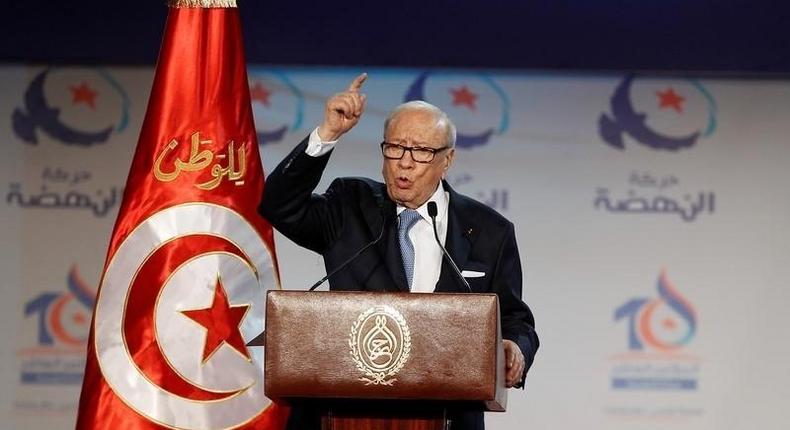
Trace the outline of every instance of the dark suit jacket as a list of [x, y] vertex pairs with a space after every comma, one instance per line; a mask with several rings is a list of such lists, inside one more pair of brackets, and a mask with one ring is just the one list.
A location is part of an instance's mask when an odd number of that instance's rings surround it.
[[[397, 236], [395, 203], [389, 199], [384, 184], [365, 178], [337, 178], [323, 195], [313, 194], [331, 154], [315, 158], [304, 153], [308, 142], [305, 138], [267, 178], [259, 211], [281, 233], [296, 243], [323, 255], [327, 274], [383, 233], [381, 240], [360, 255], [348, 266], [329, 278], [330, 290], [385, 291], [408, 291]], [[539, 344], [531, 311], [521, 299], [522, 273], [513, 224], [489, 207], [455, 192], [445, 182], [444, 187], [449, 193], [448, 226], [445, 247], [460, 269], [484, 272], [486, 276], [468, 279], [473, 292], [497, 294], [500, 302], [502, 334], [519, 345], [529, 369]], [[444, 259], [435, 292], [466, 292], [448, 262]], [[452, 429], [483, 429], [483, 413], [459, 413], [454, 416]], [[309, 429], [317, 422], [311, 418], [305, 423], [302, 411], [295, 407], [289, 428]]]

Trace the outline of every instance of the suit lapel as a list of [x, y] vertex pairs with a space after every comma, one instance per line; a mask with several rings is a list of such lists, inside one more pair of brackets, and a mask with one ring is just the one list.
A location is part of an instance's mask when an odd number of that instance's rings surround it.
[[[470, 217], [466, 215], [466, 203], [463, 197], [453, 191], [445, 181], [444, 186], [449, 193], [448, 224], [445, 248], [453, 259], [460, 270], [464, 267], [468, 259], [476, 229]], [[447, 259], [443, 257], [440, 276], [435, 291], [440, 292], [465, 292], [465, 289]]]
[[[383, 257], [385, 265], [395, 286], [401, 291], [409, 291], [397, 237], [397, 220], [395, 207], [395, 203], [388, 198], [383, 183], [380, 189], [374, 194], [379, 204], [380, 211], [365, 211], [364, 216], [373, 237], [377, 237], [381, 230], [383, 221], [388, 223], [385, 227], [384, 236], [376, 247], [379, 254]], [[389, 220], [381, 216], [382, 213], [387, 214]]]
[[[445, 247], [461, 271], [468, 259], [474, 239], [478, 231], [473, 217], [468, 214], [466, 198], [456, 193], [445, 181], [444, 186], [449, 194], [448, 219], [448, 226]], [[397, 221], [395, 203], [390, 200], [382, 184], [376, 195], [383, 213], [389, 214], [392, 218], [385, 228], [384, 236], [377, 246], [378, 251], [382, 257], [393, 282], [398, 289], [405, 292], [409, 291], [397, 237]], [[443, 257], [440, 276], [435, 289], [436, 292], [466, 292], [449, 262]], [[364, 217], [372, 235], [376, 237], [381, 230], [382, 223], [386, 221], [381, 215], [381, 211], [365, 211]]]

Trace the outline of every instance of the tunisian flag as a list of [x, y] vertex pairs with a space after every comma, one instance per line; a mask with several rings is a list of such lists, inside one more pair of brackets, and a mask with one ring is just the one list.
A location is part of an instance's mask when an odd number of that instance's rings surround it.
[[110, 245], [94, 313], [77, 422], [77, 429], [229, 429], [234, 428], [281, 429], [289, 410], [272, 403], [263, 393], [263, 349], [244, 345], [263, 330], [265, 291], [279, 286], [271, 227], [255, 211], [264, 183], [250, 101], [238, 12], [233, 1], [171, 1], [169, 14], [149, 104]]

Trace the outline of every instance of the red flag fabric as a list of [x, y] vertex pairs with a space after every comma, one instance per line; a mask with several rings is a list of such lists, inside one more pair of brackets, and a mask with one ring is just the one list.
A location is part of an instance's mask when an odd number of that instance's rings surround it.
[[[77, 429], [133, 429], [172, 428], [180, 429], [283, 428], [289, 410], [270, 402], [263, 394], [263, 347], [246, 347], [244, 343], [263, 331], [265, 290], [279, 287], [272, 229], [255, 211], [264, 183], [250, 101], [238, 10], [234, 8], [171, 7], [149, 103], [108, 252], [93, 319], [77, 422]], [[205, 4], [211, 0], [190, 3]]]

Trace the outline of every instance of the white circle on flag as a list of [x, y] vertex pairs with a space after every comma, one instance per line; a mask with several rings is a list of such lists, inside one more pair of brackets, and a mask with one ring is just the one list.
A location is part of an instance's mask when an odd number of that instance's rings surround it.
[[[184, 316], [181, 311], [207, 308], [211, 306], [217, 281], [217, 273], [221, 274], [221, 283], [231, 305], [256, 303], [259, 309], [264, 309], [263, 296], [258, 289], [248, 288], [258, 282], [249, 266], [237, 256], [224, 253], [202, 255], [188, 262], [175, 271], [164, 287], [156, 305], [155, 320], [156, 337], [164, 355], [173, 369], [186, 380], [205, 390], [219, 392], [235, 391], [255, 384], [260, 368], [229, 346], [223, 344], [204, 364], [203, 359], [203, 343], [206, 335], [205, 328]], [[243, 339], [250, 340], [262, 331], [261, 325], [249, 318], [245, 318], [240, 328]], [[254, 352], [260, 352], [261, 348], [248, 348], [251, 356]]]
[[[207, 279], [215, 280], [219, 272], [230, 304], [247, 304], [249, 308], [240, 326], [242, 336], [247, 342], [263, 330], [265, 291], [278, 285], [271, 252], [253, 226], [239, 214], [225, 207], [204, 203], [190, 203], [164, 209], [139, 224], [119, 247], [108, 266], [97, 299], [95, 318], [95, 346], [98, 362], [103, 376], [116, 395], [130, 407], [150, 420], [166, 426], [182, 429], [222, 429], [236, 427], [258, 416], [270, 402], [263, 394], [263, 347], [248, 347], [252, 360], [248, 362], [227, 345], [222, 345], [206, 364], [217, 361], [201, 370], [194, 365], [202, 360], [205, 331], [188, 329], [177, 335], [168, 325], [179, 318], [190, 323], [179, 311], [205, 307], [213, 290], [194, 288]], [[123, 333], [127, 301], [135, 275], [148, 258], [159, 248], [176, 239], [196, 234], [213, 235], [235, 244], [244, 254], [252, 267], [238, 257], [210, 251], [197, 255], [177, 269], [164, 285], [155, 310], [157, 340], [168, 363], [186, 382], [204, 390], [222, 393], [239, 392], [221, 400], [204, 401], [180, 397], [151, 382], [130, 356]]]

